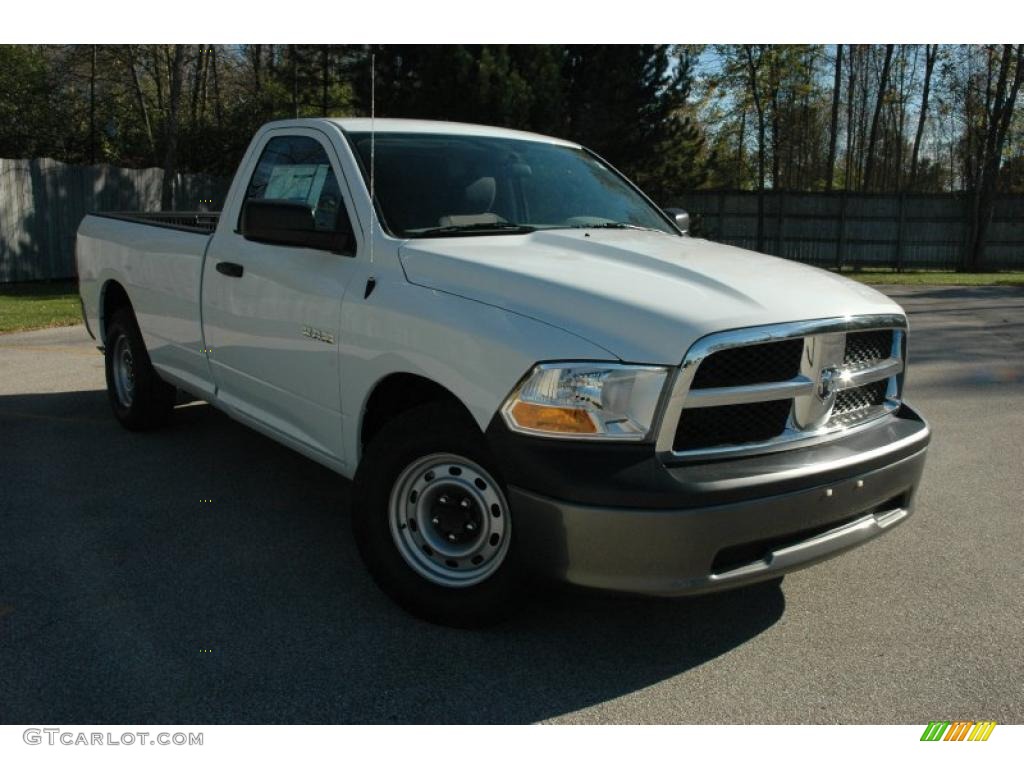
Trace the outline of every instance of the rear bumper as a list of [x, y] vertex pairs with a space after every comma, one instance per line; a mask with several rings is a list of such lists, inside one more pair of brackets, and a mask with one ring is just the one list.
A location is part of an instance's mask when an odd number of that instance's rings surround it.
[[[660, 494], [656, 506], [621, 506], [555, 498], [510, 482], [509, 493], [515, 521], [515, 535], [527, 565], [540, 574], [585, 586], [646, 594], [681, 595], [729, 588], [771, 578], [818, 562], [873, 539], [908, 518], [923, 470], [930, 434], [925, 421], [905, 406], [893, 422], [820, 447], [749, 460], [683, 467], [662, 467], [677, 487], [674, 507]], [[592, 497], [591, 489], [579, 496]]]

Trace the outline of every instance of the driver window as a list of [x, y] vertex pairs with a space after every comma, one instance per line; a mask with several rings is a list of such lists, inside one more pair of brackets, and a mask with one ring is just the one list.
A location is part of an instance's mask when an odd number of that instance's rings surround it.
[[341, 189], [324, 148], [316, 139], [303, 136], [274, 137], [265, 146], [246, 191], [245, 200], [277, 200], [306, 203], [314, 213], [315, 229], [325, 232], [352, 231], [342, 198]]

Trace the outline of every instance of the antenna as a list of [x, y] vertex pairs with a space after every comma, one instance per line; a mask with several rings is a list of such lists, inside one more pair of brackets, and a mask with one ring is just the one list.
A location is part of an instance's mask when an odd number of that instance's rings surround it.
[[369, 250], [369, 260], [372, 267], [374, 260], [375, 203], [375, 79], [375, 53], [371, 53], [371, 123], [370, 179], [370, 196], [371, 200], [370, 217]]

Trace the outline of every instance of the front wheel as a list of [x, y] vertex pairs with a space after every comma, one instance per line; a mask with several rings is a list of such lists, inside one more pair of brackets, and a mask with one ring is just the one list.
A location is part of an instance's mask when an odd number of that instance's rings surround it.
[[481, 434], [458, 408], [440, 404], [425, 404], [386, 425], [367, 448], [354, 482], [353, 527], [357, 546], [371, 573], [383, 590], [410, 613], [436, 623], [457, 626], [478, 626], [493, 623], [508, 615], [522, 594], [512, 530], [512, 516], [500, 478]]

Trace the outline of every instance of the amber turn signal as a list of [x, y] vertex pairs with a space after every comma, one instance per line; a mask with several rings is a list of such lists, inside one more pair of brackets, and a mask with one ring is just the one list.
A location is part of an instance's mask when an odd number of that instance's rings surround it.
[[561, 433], [592, 434], [597, 432], [596, 426], [587, 412], [579, 409], [539, 405], [518, 401], [511, 407], [511, 414], [518, 426], [525, 429]]

